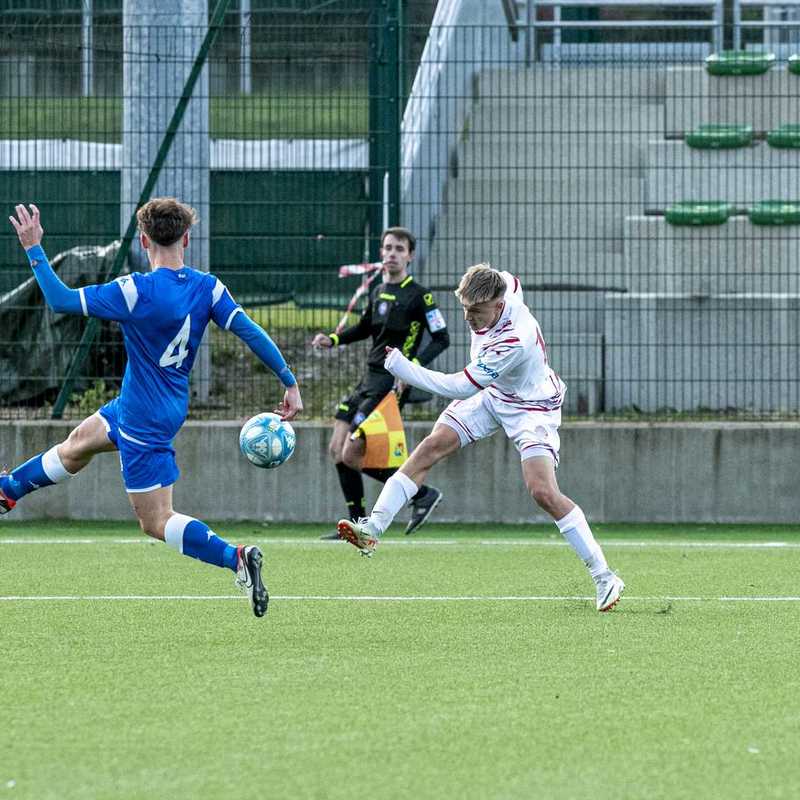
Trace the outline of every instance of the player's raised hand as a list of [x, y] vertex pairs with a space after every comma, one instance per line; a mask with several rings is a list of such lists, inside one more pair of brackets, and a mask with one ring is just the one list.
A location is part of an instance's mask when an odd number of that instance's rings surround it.
[[40, 212], [36, 205], [30, 204], [30, 212], [24, 205], [20, 204], [15, 207], [16, 217], [10, 215], [9, 219], [17, 234], [21, 245], [25, 250], [40, 244], [43, 236], [43, 231], [40, 221]]
[[396, 375], [395, 368], [404, 361], [407, 361], [399, 349], [390, 347], [386, 347], [386, 354], [384, 364], [385, 369], [391, 373]]
[[303, 404], [298, 387], [296, 385], [287, 388], [283, 399], [274, 412], [280, 416], [282, 420], [287, 421], [294, 419], [303, 409]]
[[329, 348], [333, 347], [333, 341], [328, 335], [321, 333], [317, 333], [314, 337], [311, 344], [313, 348], [317, 349], [322, 348]]

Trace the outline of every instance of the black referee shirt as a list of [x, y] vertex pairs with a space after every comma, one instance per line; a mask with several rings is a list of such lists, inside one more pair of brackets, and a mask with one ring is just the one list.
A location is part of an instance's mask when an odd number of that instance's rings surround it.
[[[386, 372], [383, 366], [386, 347], [398, 348], [409, 359], [416, 359], [422, 365], [428, 364], [449, 345], [449, 336], [444, 319], [431, 293], [409, 275], [400, 283], [382, 283], [372, 288], [369, 294], [369, 301], [358, 322], [338, 334], [329, 334], [335, 344], [342, 345], [372, 337], [373, 344], [368, 357], [368, 365], [371, 371]], [[420, 352], [423, 334], [427, 330], [431, 338], [424, 350]]]

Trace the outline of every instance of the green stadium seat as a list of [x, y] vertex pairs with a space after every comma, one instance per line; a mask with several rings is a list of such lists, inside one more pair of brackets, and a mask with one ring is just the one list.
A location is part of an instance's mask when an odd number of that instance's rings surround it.
[[752, 144], [754, 134], [753, 127], [749, 125], [725, 124], [702, 124], [685, 136], [685, 141], [688, 146], [699, 149], [721, 149], [745, 147]]
[[724, 224], [733, 212], [732, 204], [721, 201], [686, 201], [673, 204], [668, 207], [665, 213], [665, 220], [672, 225], [681, 225], [700, 226]]
[[789, 57], [787, 64], [788, 71], [796, 75], [800, 75], [800, 54], [794, 54]]
[[710, 54], [705, 60], [706, 69], [708, 73], [718, 76], [758, 75], [768, 72], [777, 60], [775, 54], [762, 51], [724, 50], [717, 53]]
[[800, 224], [800, 201], [774, 200], [770, 201], [763, 201], [756, 203], [748, 209], [748, 216], [751, 222], [756, 225], [791, 225]]
[[800, 148], [800, 124], [785, 124], [767, 132], [767, 142], [771, 147], [778, 148]]

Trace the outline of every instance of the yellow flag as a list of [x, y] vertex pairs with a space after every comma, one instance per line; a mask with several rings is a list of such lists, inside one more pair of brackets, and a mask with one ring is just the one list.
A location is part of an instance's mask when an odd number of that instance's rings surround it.
[[359, 427], [359, 432], [366, 437], [366, 449], [363, 463], [364, 467], [375, 468], [400, 467], [407, 458], [407, 448], [405, 435], [396, 395], [392, 390], [382, 399], [378, 405]]

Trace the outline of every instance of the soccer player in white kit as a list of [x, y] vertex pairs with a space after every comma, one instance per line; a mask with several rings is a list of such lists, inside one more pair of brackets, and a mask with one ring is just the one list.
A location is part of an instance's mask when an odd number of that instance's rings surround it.
[[585, 564], [595, 584], [598, 611], [609, 611], [618, 603], [625, 583], [610, 569], [581, 508], [559, 490], [555, 474], [559, 459], [561, 410], [566, 386], [549, 365], [541, 328], [523, 301], [522, 286], [512, 274], [495, 270], [485, 263], [468, 268], [455, 292], [462, 305], [466, 321], [472, 332], [470, 362], [462, 372], [450, 374], [429, 370], [405, 358], [398, 349], [387, 348], [386, 369], [404, 383], [453, 399], [436, 423], [432, 432], [418, 445], [400, 470], [387, 481], [369, 517], [355, 522], [340, 520], [337, 527], [340, 536], [358, 548], [363, 555], [372, 556], [380, 537], [398, 513], [416, 493], [431, 467], [463, 446], [489, 436], [501, 427], [519, 450], [524, 481], [535, 502], [552, 517], [563, 535]]

